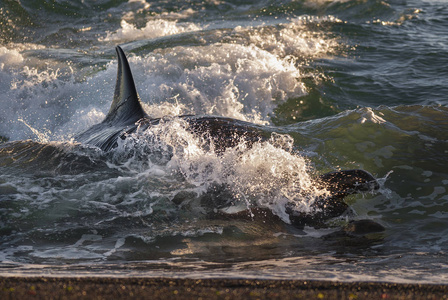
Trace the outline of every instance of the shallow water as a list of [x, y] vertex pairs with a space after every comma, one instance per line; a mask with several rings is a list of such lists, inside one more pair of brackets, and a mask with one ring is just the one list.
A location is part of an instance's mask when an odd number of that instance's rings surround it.
[[[309, 279], [444, 283], [448, 282], [448, 173], [445, 168], [448, 157], [448, 38], [448, 4], [442, 1], [195, 1], [173, 3], [162, 1], [20, 1], [4, 1], [0, 8], [0, 138], [0, 274], [7, 275], [148, 276]], [[219, 155], [201, 147], [204, 141], [185, 130], [181, 120], [170, 118], [146, 132], [129, 137], [110, 153], [72, 141], [75, 134], [104, 119], [113, 96], [117, 64], [114, 48], [119, 43], [127, 53], [137, 87], [147, 112], [153, 117], [187, 114], [212, 114], [252, 122], [272, 138], [248, 148], [243, 142]], [[315, 198], [325, 192], [314, 185], [317, 175], [334, 170], [362, 168], [378, 177], [382, 188], [376, 193], [346, 197], [351, 211], [319, 228], [297, 228], [289, 224], [284, 204], [293, 204], [298, 211], [308, 211]], [[383, 232], [357, 236], [343, 231], [351, 220], [371, 219], [387, 228]], [[217, 216], [218, 211], [232, 212], [253, 207], [266, 208], [271, 214], [257, 215], [253, 212], [238, 218]]]

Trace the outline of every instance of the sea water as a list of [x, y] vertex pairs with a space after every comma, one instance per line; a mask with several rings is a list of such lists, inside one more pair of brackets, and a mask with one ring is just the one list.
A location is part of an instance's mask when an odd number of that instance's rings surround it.
[[[55, 1], [1, 0], [0, 9], [0, 275], [97, 276], [163, 276], [205, 278], [308, 279], [448, 283], [448, 68], [448, 5], [445, 1], [363, 0], [245, 1]], [[152, 118], [164, 117], [160, 125], [120, 141], [118, 148], [108, 153], [73, 140], [74, 135], [103, 120], [112, 102], [117, 68], [114, 46], [119, 45], [126, 51], [145, 110]], [[315, 199], [327, 193], [315, 184], [316, 177], [328, 171], [363, 168], [379, 179], [380, 191], [346, 197], [351, 210], [323, 226], [299, 228], [290, 225], [285, 205], [307, 213]], [[182, 120], [172, 117], [181, 114], [216, 115], [250, 122], [272, 137], [251, 147], [242, 142], [220, 154], [203, 146], [205, 140], [186, 130]], [[385, 227], [385, 232], [362, 235], [347, 234], [343, 229], [352, 220], [370, 219]], [[258, 206], [271, 213], [259, 217], [250, 209]], [[218, 217], [223, 211], [227, 216], [244, 211], [244, 217]]]

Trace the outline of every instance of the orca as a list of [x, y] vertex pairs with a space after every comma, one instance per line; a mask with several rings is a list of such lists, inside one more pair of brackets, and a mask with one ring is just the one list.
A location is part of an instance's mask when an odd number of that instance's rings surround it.
[[[118, 146], [118, 139], [125, 139], [127, 135], [159, 124], [161, 118], [151, 118], [143, 109], [140, 98], [136, 89], [130, 67], [125, 54], [119, 45], [115, 48], [118, 56], [118, 66], [115, 91], [113, 101], [108, 114], [102, 122], [93, 126], [73, 138], [80, 143], [96, 146], [107, 153]], [[357, 193], [374, 191], [380, 188], [376, 179], [367, 171], [357, 169], [330, 172], [317, 177], [316, 183], [329, 191], [331, 196], [316, 200], [313, 208], [314, 212], [310, 214], [299, 213], [290, 208], [289, 212], [291, 223], [300, 226], [320, 223], [331, 218], [342, 215], [349, 207], [343, 200], [346, 196]], [[212, 141], [215, 147], [215, 151], [223, 151], [227, 148], [235, 146], [243, 138], [249, 145], [266, 139], [266, 135], [257, 125], [242, 121], [224, 117], [209, 116], [183, 115], [178, 117], [188, 122], [188, 129], [195, 133], [204, 135]]]
[[[141, 101], [136, 89], [130, 67], [126, 57], [120, 46], [116, 46], [116, 50], [118, 57], [118, 66], [115, 91], [113, 101], [108, 114], [102, 122], [93, 126], [85, 131], [75, 136], [73, 140], [86, 144], [93, 145], [107, 152], [118, 146], [117, 139], [126, 139], [126, 136], [139, 130], [143, 131], [149, 127], [156, 125], [160, 122], [161, 118], [151, 118], [144, 110], [142, 106]], [[234, 146], [243, 138], [247, 142], [252, 143], [263, 139], [263, 132], [255, 125], [251, 123], [225, 117], [211, 116], [181, 115], [183, 116], [178, 116], [188, 122], [189, 128], [194, 132], [201, 134], [207, 133], [214, 144], [215, 148], [218, 152]]]

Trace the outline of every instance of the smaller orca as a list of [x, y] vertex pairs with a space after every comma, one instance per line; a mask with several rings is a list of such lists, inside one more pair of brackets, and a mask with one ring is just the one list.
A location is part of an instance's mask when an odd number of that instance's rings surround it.
[[[118, 68], [114, 98], [108, 114], [102, 122], [75, 136], [76, 141], [98, 147], [107, 153], [118, 146], [117, 139], [125, 139], [127, 135], [140, 130], [144, 130], [160, 123], [161, 118], [151, 118], [144, 110], [137, 92], [129, 64], [122, 49], [117, 45], [116, 50], [118, 57]], [[379, 185], [376, 179], [369, 173], [363, 170], [342, 170], [328, 173], [320, 176], [317, 180], [317, 184], [329, 191], [331, 196], [316, 200], [312, 208], [312, 213], [299, 213], [291, 207], [287, 210], [290, 216], [291, 223], [299, 227], [304, 225], [319, 224], [331, 218], [339, 216], [347, 210], [348, 206], [342, 199], [350, 194], [373, 191], [379, 189]], [[182, 115], [178, 116], [187, 122], [189, 130], [197, 134], [204, 135], [214, 143], [216, 151], [220, 152], [227, 148], [236, 146], [243, 138], [249, 145], [266, 139], [265, 133], [256, 125], [246, 122], [229, 118], [213, 116]]]
[[359, 193], [376, 191], [380, 188], [379, 184], [375, 178], [367, 171], [358, 169], [346, 170], [330, 172], [322, 175], [317, 180], [318, 184], [329, 191], [331, 196], [327, 197], [323, 197], [316, 199], [311, 208], [311, 213], [302, 213], [291, 209], [287, 209], [291, 223], [298, 227], [313, 224], [314, 227], [325, 226], [323, 221], [342, 215], [349, 207], [343, 200], [346, 196]]

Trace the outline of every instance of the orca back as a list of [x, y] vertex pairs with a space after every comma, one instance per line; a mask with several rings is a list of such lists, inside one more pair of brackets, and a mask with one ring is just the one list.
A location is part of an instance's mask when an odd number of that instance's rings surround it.
[[100, 148], [104, 151], [108, 151], [117, 146], [117, 139], [124, 134], [132, 132], [137, 128], [136, 122], [144, 118], [149, 118], [143, 109], [135, 85], [130, 67], [126, 57], [121, 47], [117, 46], [116, 50], [118, 58], [118, 66], [114, 98], [112, 104], [106, 117], [102, 122], [91, 127], [85, 131], [75, 136], [76, 141], [96, 146]]

